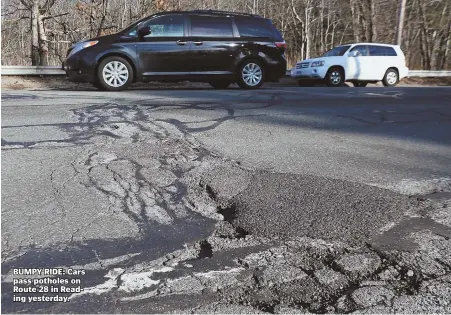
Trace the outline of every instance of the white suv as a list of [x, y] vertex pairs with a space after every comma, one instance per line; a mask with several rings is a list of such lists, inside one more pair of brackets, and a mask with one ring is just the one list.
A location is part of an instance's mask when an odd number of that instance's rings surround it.
[[292, 77], [298, 79], [299, 85], [317, 80], [325, 81], [328, 86], [342, 86], [345, 81], [351, 82], [358, 87], [363, 87], [370, 83], [375, 83], [381, 80], [385, 86], [395, 86], [399, 81], [408, 74], [408, 69], [405, 64], [405, 56], [398, 45], [394, 45], [370, 43], [355, 43], [336, 47], [323, 54], [320, 58], [310, 59], [299, 62], [291, 72]]

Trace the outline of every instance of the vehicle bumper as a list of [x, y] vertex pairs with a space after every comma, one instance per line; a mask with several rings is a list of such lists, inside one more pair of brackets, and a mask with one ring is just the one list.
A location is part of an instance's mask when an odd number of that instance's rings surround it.
[[286, 69], [287, 65], [285, 60], [282, 60], [284, 61], [273, 65], [268, 65], [266, 77], [266, 81], [271, 82], [276, 82], [278, 81], [286, 75]]
[[407, 67], [401, 67], [399, 70], [399, 79], [401, 79], [407, 76], [408, 76], [409, 68]]
[[328, 70], [323, 67], [313, 67], [315, 68], [308, 67], [310, 68], [292, 69], [291, 72], [291, 77], [297, 79], [303, 79], [316, 80], [314, 79], [320, 80], [324, 79], [325, 76], [327, 71]]
[[72, 56], [64, 61], [62, 65], [62, 69], [66, 72], [66, 75], [70, 81], [77, 82], [93, 82], [95, 77], [94, 74], [94, 67], [85, 63], [84, 61], [77, 56]]

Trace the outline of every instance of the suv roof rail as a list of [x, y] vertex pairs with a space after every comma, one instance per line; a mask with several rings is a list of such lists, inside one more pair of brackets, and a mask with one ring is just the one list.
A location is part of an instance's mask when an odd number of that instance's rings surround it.
[[222, 14], [239, 15], [244, 16], [257, 17], [261, 17], [261, 16], [253, 14], [240, 12], [236, 12], [219, 10], [203, 10], [197, 9], [199, 10], [194, 10], [190, 12], [203, 13]]

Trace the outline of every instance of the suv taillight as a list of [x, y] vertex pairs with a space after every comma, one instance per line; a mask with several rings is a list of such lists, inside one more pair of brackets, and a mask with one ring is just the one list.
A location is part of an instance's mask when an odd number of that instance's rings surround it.
[[275, 42], [276, 47], [283, 49], [286, 49], [287, 47], [286, 42], [284, 41], [282, 42]]

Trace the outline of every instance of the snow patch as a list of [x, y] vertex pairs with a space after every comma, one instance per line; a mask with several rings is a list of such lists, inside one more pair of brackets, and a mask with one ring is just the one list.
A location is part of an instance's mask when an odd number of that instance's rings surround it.
[[421, 180], [403, 179], [398, 183], [394, 184], [390, 184], [386, 186], [382, 186], [382, 188], [389, 189], [402, 194], [409, 195], [425, 195], [430, 194], [436, 192], [451, 192], [451, 178], [445, 177], [440, 177], [442, 178], [437, 178], [425, 180]]
[[175, 269], [171, 267], [161, 267], [163, 268], [151, 270], [146, 272], [136, 273], [123, 274], [121, 278], [122, 283], [119, 288], [120, 291], [133, 292], [140, 291], [144, 289], [160, 283], [160, 280], [156, 280], [150, 279], [154, 273], [163, 273], [171, 271]]

